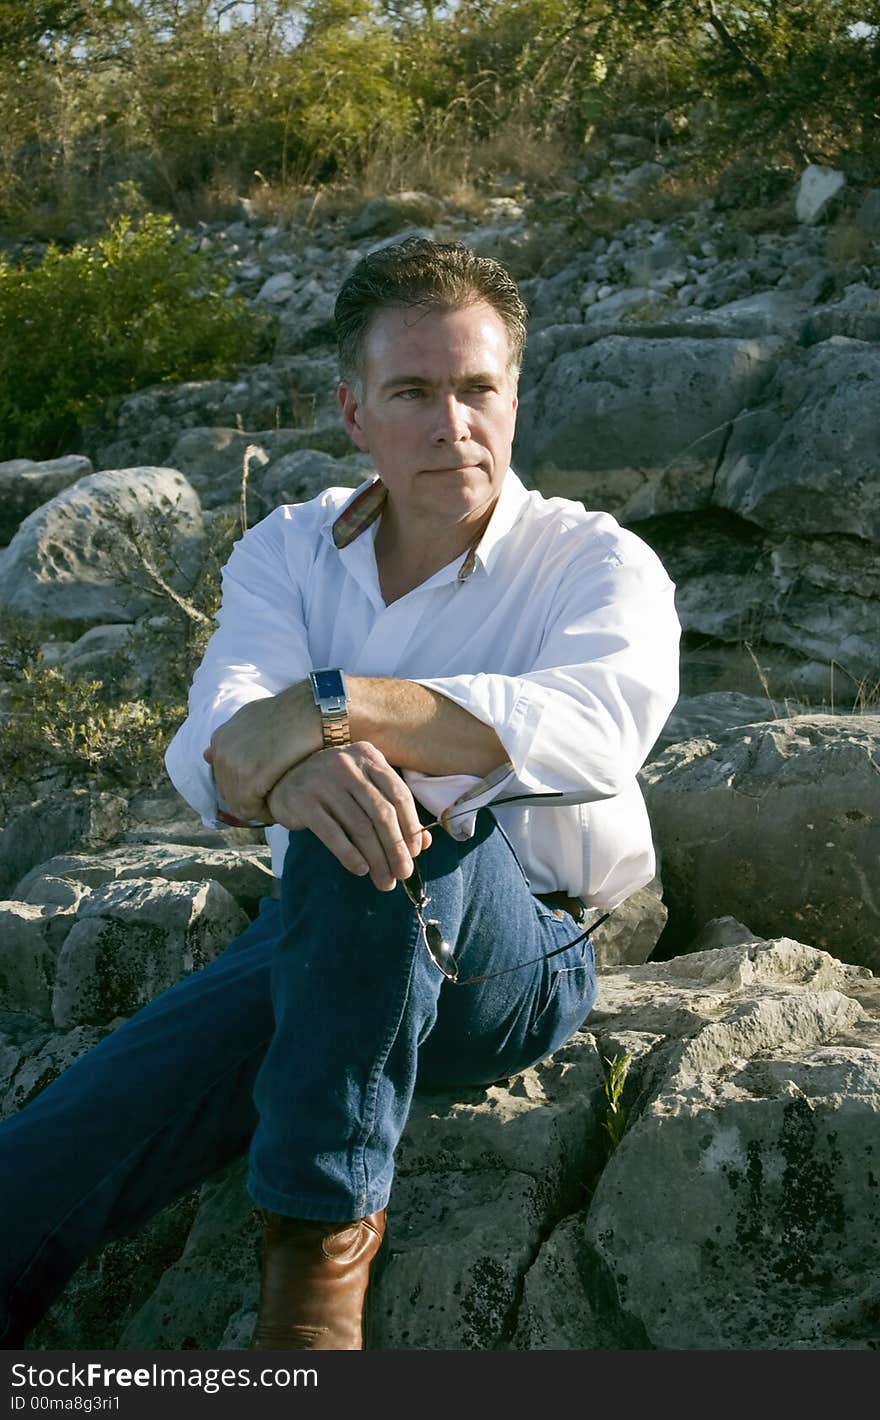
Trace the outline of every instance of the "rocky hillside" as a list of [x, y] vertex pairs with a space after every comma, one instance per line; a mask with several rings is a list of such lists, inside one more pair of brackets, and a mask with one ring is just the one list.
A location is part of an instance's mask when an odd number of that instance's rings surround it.
[[[624, 905], [597, 936], [601, 998], [587, 1030], [541, 1066], [493, 1089], [420, 1101], [402, 1145], [376, 1345], [484, 1348], [863, 1348], [879, 1344], [876, 1172], [880, 1127], [880, 675], [880, 189], [849, 198], [841, 175], [810, 168], [775, 215], [707, 200], [665, 218], [632, 215], [663, 175], [634, 139], [585, 190], [530, 207], [516, 189], [488, 201], [482, 220], [419, 192], [379, 198], [334, 221], [268, 226], [252, 218], [202, 227], [192, 240], [234, 254], [237, 290], [279, 315], [273, 360], [232, 380], [149, 388], [125, 399], [113, 424], [63, 460], [1, 464], [0, 606], [66, 623], [43, 651], [66, 674], [105, 675], [125, 650], [147, 697], [162, 653], [149, 638], [164, 596], [188, 597], [213, 523], [239, 504], [245, 462], [249, 519], [332, 484], [355, 487], [366, 463], [347, 443], [335, 413], [331, 309], [340, 280], [366, 249], [413, 231], [467, 242], [512, 264], [532, 314], [514, 464], [529, 485], [609, 510], [657, 549], [673, 577], [684, 630], [682, 696], [642, 776], [660, 857], [659, 879]], [[160, 781], [109, 791], [56, 779], [13, 803], [0, 842], [3, 1111], [13, 1113], [115, 1023], [224, 948], [268, 889], [268, 853], [253, 833], [208, 831]], [[157, 1217], [137, 1239], [117, 1241], [87, 1262], [29, 1342], [33, 1348], [243, 1346], [256, 1302], [255, 1222], [238, 1164]], [[160, 580], [125, 580], [113, 542], [121, 508], [134, 524], [163, 521], [172, 558]], [[621, 219], [599, 236], [582, 215], [598, 199]], [[627, 1077], [619, 1114], [610, 1109], [609, 1062]], [[448, 1219], [428, 1204], [453, 1199]]]

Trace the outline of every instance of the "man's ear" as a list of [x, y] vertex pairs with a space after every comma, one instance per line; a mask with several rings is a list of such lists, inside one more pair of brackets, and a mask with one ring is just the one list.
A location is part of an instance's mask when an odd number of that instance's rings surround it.
[[368, 451], [368, 445], [366, 436], [361, 426], [359, 414], [360, 406], [360, 396], [356, 387], [341, 381], [337, 389], [337, 396], [340, 406], [343, 424], [347, 433], [357, 447], [362, 450]]

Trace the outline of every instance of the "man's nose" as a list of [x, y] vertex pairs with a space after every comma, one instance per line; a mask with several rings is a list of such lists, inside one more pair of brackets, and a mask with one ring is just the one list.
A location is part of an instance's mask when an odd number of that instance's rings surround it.
[[446, 442], [457, 442], [470, 437], [470, 424], [467, 407], [458, 401], [454, 394], [441, 398], [434, 427], [434, 440], [439, 443]]

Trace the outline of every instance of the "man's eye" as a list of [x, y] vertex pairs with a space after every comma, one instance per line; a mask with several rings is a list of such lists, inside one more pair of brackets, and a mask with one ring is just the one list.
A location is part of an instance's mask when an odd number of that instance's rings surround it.
[[419, 387], [413, 387], [400, 390], [396, 392], [396, 397], [406, 399], [419, 399], [424, 395], [425, 391]]

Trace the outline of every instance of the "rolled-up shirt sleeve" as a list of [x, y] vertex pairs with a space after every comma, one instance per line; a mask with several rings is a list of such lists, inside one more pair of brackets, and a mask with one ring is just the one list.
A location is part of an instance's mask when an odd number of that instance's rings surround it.
[[[521, 676], [483, 673], [418, 680], [493, 727], [508, 755], [509, 765], [485, 779], [406, 774], [411, 790], [437, 814], [452, 810], [466, 794], [469, 810], [518, 793], [547, 794], [547, 804], [586, 803], [614, 797], [632, 784], [677, 700], [680, 625], [674, 607], [674, 586], [656, 555], [637, 537], [620, 529], [618, 548], [587, 569], [575, 559], [568, 571], [533, 667]], [[472, 832], [473, 815], [461, 813], [449, 830], [462, 837]]]
[[203, 757], [214, 731], [248, 702], [273, 696], [296, 681], [306, 678], [311, 665], [303, 616], [301, 591], [282, 534], [282, 520], [289, 511], [282, 507], [244, 534], [235, 545], [222, 574], [222, 604], [216, 618], [216, 627], [189, 690], [188, 715], [168, 747], [165, 758], [166, 769], [177, 791], [201, 816], [206, 826], [217, 826], [218, 801], [211, 769]]

